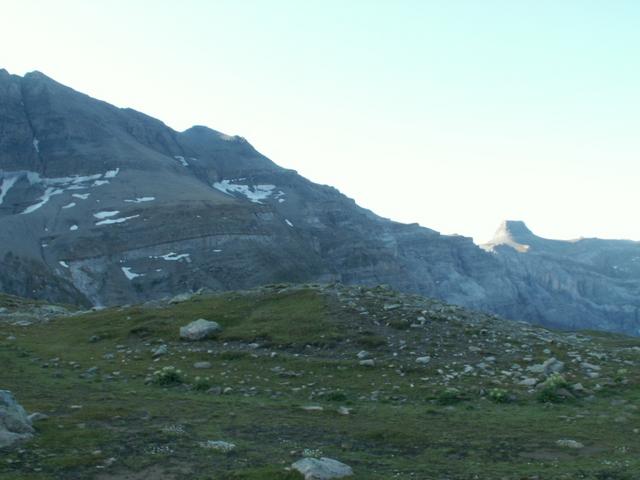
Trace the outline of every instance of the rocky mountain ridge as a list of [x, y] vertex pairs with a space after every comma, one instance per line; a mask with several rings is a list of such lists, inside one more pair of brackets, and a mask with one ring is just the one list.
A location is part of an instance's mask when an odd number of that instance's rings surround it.
[[[331, 187], [314, 184], [291, 170], [281, 168], [254, 149], [245, 139], [199, 126], [178, 133], [157, 120], [130, 109], [120, 109], [77, 92], [36, 71], [20, 77], [0, 69], [0, 291], [59, 302], [101, 306], [141, 302], [205, 288], [214, 291], [248, 288], [272, 282], [337, 281], [347, 284], [387, 284], [402, 291], [433, 296], [449, 302], [514, 318], [569, 328], [597, 328], [639, 334], [637, 293], [640, 271], [623, 269], [610, 275], [586, 262], [588, 243], [566, 253], [522, 255], [502, 243], [485, 251], [463, 236], [447, 236], [415, 224], [406, 225], [379, 217]], [[633, 244], [618, 251], [620, 263], [633, 248]], [[611, 251], [593, 262], [607, 262], [615, 251]]]

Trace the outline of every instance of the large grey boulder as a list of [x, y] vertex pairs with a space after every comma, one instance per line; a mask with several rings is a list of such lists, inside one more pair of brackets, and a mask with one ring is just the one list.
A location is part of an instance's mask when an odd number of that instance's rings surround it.
[[12, 393], [6, 390], [0, 390], [0, 448], [8, 447], [17, 442], [31, 438], [34, 431], [31, 421], [23, 407], [17, 403]]
[[353, 469], [345, 464], [333, 459], [323, 457], [319, 459], [313, 458], [304, 458], [292, 464], [292, 468], [304, 475], [305, 480], [327, 480], [348, 477], [353, 475]]
[[185, 326], [180, 328], [180, 338], [189, 341], [198, 341], [214, 337], [222, 331], [221, 326], [216, 322], [203, 319], [199, 319], [192, 322]]

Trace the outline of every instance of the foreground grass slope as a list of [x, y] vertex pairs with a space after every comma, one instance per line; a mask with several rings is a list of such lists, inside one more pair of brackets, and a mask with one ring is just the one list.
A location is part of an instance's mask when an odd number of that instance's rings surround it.
[[[415, 478], [420, 479], [640, 479], [640, 339], [593, 333], [560, 333], [476, 313], [413, 296], [401, 295], [383, 288], [277, 285], [251, 291], [198, 296], [176, 303], [163, 302], [63, 316], [58, 308], [0, 296], [0, 388], [11, 390], [28, 412], [43, 412], [49, 418], [37, 422], [34, 440], [0, 454], [1, 479], [301, 479], [286, 467], [306, 455], [331, 457], [352, 466], [357, 479]], [[218, 339], [194, 343], [180, 342], [178, 328], [198, 318], [218, 321], [225, 329]], [[564, 364], [560, 385], [550, 385], [539, 365], [552, 358]], [[160, 385], [154, 372], [170, 366], [182, 372]], [[208, 441], [224, 441], [237, 445], [230, 453], [212, 449]]]

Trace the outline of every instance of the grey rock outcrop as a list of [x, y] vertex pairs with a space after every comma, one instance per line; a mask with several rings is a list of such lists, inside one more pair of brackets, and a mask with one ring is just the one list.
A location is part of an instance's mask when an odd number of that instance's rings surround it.
[[12, 393], [6, 390], [0, 390], [0, 448], [9, 447], [18, 442], [30, 439], [34, 431], [31, 420], [22, 406], [17, 403]]
[[353, 469], [345, 464], [333, 459], [323, 457], [319, 459], [313, 458], [304, 458], [292, 464], [292, 468], [304, 475], [305, 480], [328, 480], [348, 477], [353, 475]]
[[185, 326], [180, 328], [180, 339], [188, 341], [197, 341], [216, 337], [222, 330], [221, 326], [216, 322], [203, 319], [199, 319], [192, 322]]

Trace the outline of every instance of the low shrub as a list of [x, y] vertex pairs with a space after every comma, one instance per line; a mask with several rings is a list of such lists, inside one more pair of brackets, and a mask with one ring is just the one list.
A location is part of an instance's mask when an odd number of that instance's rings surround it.
[[555, 373], [551, 375], [542, 383], [537, 395], [538, 400], [545, 403], [550, 402], [557, 402], [565, 400], [567, 397], [561, 394], [561, 390], [568, 388], [568, 383], [564, 377], [561, 374]]
[[442, 405], [449, 405], [457, 403], [465, 399], [462, 393], [459, 389], [452, 387], [447, 387], [438, 394], [437, 399], [438, 403]]
[[488, 391], [488, 398], [493, 401], [497, 403], [508, 403], [511, 398], [509, 393], [507, 390], [500, 388], [494, 388]]
[[152, 382], [158, 385], [165, 386], [176, 385], [184, 383], [185, 378], [181, 370], [177, 369], [172, 366], [168, 366], [154, 372], [152, 378]]
[[206, 391], [210, 389], [212, 385], [211, 382], [211, 378], [207, 376], [208, 377], [204, 377], [196, 376], [195, 379], [193, 386], [194, 390], [199, 391]]

